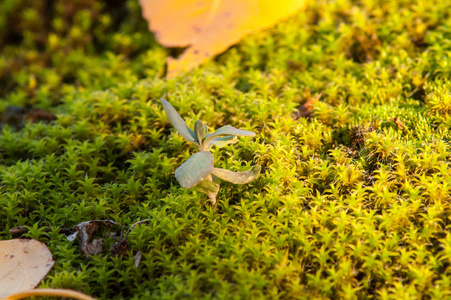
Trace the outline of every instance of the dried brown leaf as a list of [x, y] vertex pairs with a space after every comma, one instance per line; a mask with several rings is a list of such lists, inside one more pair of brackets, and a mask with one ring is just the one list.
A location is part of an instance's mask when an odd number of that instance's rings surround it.
[[90, 220], [92, 221], [83, 222], [74, 226], [75, 233], [69, 236], [67, 240], [72, 241], [76, 239], [74, 238], [79, 238], [80, 248], [80, 252], [84, 253], [88, 257], [102, 253], [103, 243], [103, 239], [94, 239], [91, 243], [90, 240], [94, 232], [103, 227], [108, 228], [114, 225], [121, 225], [111, 220]]

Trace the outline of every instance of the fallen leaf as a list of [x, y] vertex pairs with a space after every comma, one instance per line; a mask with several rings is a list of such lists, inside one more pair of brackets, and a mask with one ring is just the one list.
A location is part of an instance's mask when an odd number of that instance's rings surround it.
[[11, 294], [31, 289], [35, 287], [47, 274], [54, 264], [52, 254], [46, 246], [46, 245], [36, 240], [28, 239], [14, 239], [12, 240], [0, 241], [0, 298], [5, 297]]
[[97, 255], [101, 253], [103, 248], [103, 239], [94, 239], [91, 243], [90, 240], [93, 233], [102, 227], [110, 228], [114, 225], [121, 225], [111, 220], [90, 220], [92, 221], [83, 222], [74, 226], [75, 232], [67, 237], [68, 241], [73, 241], [77, 238], [79, 239], [80, 247], [80, 252], [84, 253], [88, 257], [93, 255]]
[[217, 0], [140, 0], [144, 18], [148, 21], [150, 30], [154, 32], [156, 39], [165, 47], [188, 47], [180, 57], [175, 59], [168, 56], [167, 62], [168, 66], [167, 76], [172, 77], [182, 72], [187, 71], [199, 65], [215, 55], [224, 51], [230, 46], [236, 43], [245, 35], [253, 31], [263, 29], [272, 26], [282, 19], [288, 17], [305, 5], [306, 0], [287, 0], [283, 1], [263, 0], [229, 0], [225, 1]]

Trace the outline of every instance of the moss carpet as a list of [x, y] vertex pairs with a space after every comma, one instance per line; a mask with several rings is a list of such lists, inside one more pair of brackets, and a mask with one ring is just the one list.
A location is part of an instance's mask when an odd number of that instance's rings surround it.
[[[25, 122], [21, 127], [3, 122], [0, 137], [0, 239], [11, 239], [10, 229], [25, 225], [23, 236], [46, 242], [57, 263], [39, 287], [72, 288], [101, 299], [443, 299], [451, 297], [451, 197], [450, 142], [451, 114], [451, 2], [438, 0], [360, 1], [340, 0], [311, 2], [306, 10], [268, 30], [252, 34], [210, 62], [175, 79], [164, 79], [166, 56], [172, 52], [159, 46], [147, 29], [137, 1], [43, 1], [9, 0], [0, 2], [0, 112], [10, 105], [47, 110], [57, 117], [49, 122]], [[198, 118], [213, 130], [227, 124], [257, 133], [255, 138], [240, 138], [237, 144], [214, 150], [215, 166], [240, 172], [255, 164], [262, 165], [262, 174], [248, 185], [221, 184], [217, 208], [211, 206], [205, 194], [180, 188], [173, 171], [196, 151], [171, 126], [158, 99], [164, 95], [192, 128]], [[114, 221], [128, 228], [137, 221], [148, 220], [130, 229], [127, 252], [116, 257], [109, 249], [119, 238], [121, 226], [98, 230], [94, 235], [104, 240], [103, 253], [88, 259], [79, 251], [79, 241], [68, 241], [65, 230], [81, 222], [105, 219]], [[135, 268], [133, 256], [140, 250], [143, 258]]]

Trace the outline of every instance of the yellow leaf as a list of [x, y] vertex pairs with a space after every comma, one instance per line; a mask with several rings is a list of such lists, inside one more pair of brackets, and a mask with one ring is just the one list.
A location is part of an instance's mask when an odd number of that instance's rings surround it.
[[184, 47], [189, 46], [178, 59], [168, 57], [168, 77], [172, 77], [182, 72], [187, 71], [204, 62], [209, 58], [223, 51], [240, 40], [245, 35], [253, 31], [269, 27], [292, 14], [305, 5], [306, 0], [287, 0], [283, 1], [265, 0], [167, 0], [139, 0], [143, 10], [143, 16], [148, 20], [150, 30], [154, 32], [157, 40], [166, 47]]

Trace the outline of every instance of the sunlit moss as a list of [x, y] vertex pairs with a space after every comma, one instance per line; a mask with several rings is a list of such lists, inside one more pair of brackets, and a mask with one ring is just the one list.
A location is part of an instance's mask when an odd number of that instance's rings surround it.
[[[451, 4], [446, 1], [322, 1], [310, 3], [306, 10], [268, 30], [255, 33], [199, 68], [172, 80], [164, 79], [166, 50], [156, 44], [140, 14], [138, 1], [95, 2], [85, 1], [51, 1], [52, 13], [48, 14], [44, 2], [18, 0], [0, 2], [0, 111], [9, 105], [38, 107], [50, 110], [58, 119], [49, 123], [28, 123], [21, 129], [3, 125], [0, 136], [0, 239], [10, 239], [9, 229], [20, 225], [30, 228], [26, 235], [47, 243], [57, 263], [40, 286], [72, 288], [103, 299], [209, 299], [303, 298], [386, 299], [449, 298], [451, 281], [450, 193], [451, 63]], [[225, 183], [217, 196], [218, 205], [215, 209], [201, 193], [180, 188], [173, 173], [194, 152], [171, 127], [158, 100], [165, 94], [190, 127], [200, 118], [212, 129], [226, 124], [258, 133], [254, 139], [239, 140], [239, 146], [217, 149], [215, 167], [243, 170], [254, 164], [262, 164], [262, 174], [256, 181], [242, 186]], [[127, 226], [144, 219], [150, 220], [133, 228], [129, 236], [130, 253], [114, 258], [108, 250], [116, 239], [106, 236], [104, 254], [88, 261], [60, 230], [91, 219], [110, 219]], [[293, 120], [294, 111], [314, 97], [319, 97], [309, 117]], [[132, 256], [139, 250], [144, 254], [138, 269], [134, 267]], [[404, 129], [392, 121], [396, 118], [404, 124]]]

